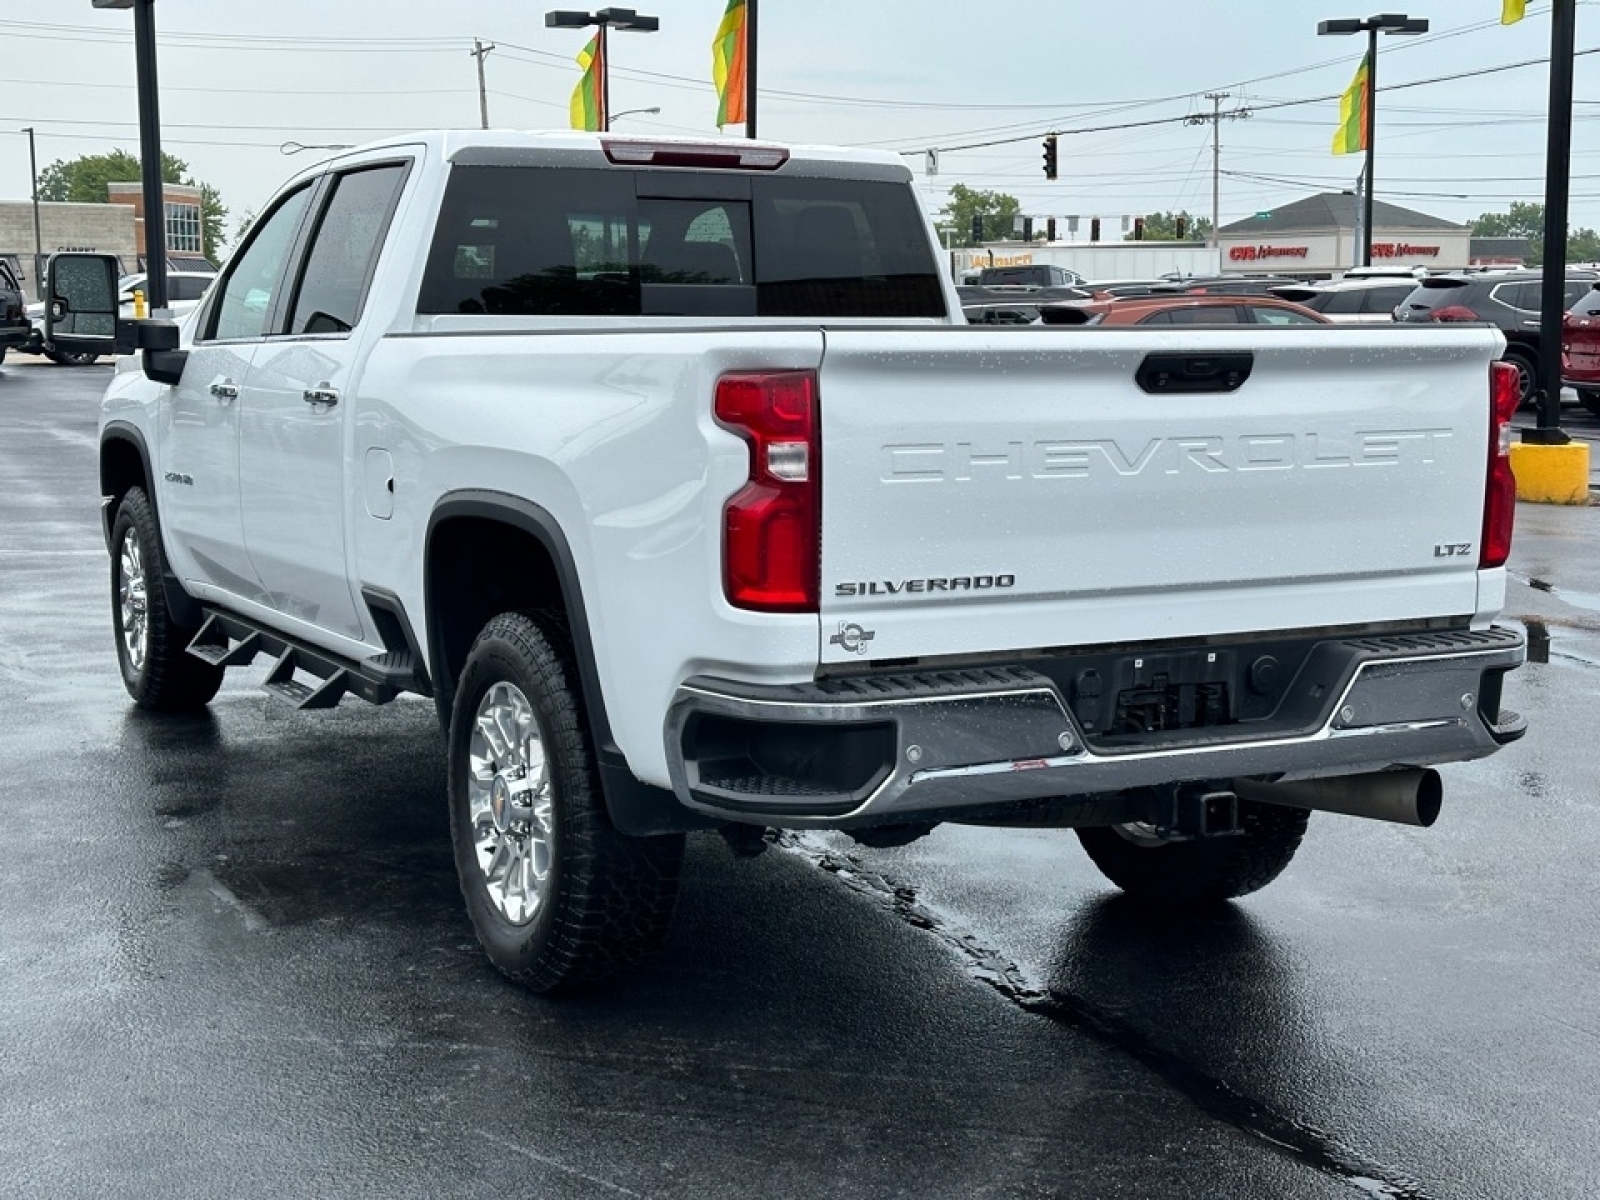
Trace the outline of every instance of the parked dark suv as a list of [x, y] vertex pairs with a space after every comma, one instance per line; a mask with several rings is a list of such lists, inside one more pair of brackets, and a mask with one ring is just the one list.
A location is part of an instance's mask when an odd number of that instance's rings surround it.
[[[1539, 389], [1538, 379], [1541, 275], [1536, 270], [1503, 273], [1447, 274], [1424, 278], [1395, 309], [1395, 320], [1414, 322], [1487, 322], [1497, 325], [1507, 338], [1507, 348], [1502, 359], [1518, 368], [1522, 404], [1531, 405]], [[1563, 310], [1568, 309], [1593, 286], [1600, 273], [1589, 271], [1573, 271], [1566, 276]]]
[[25, 311], [24, 297], [16, 276], [7, 262], [0, 260], [0, 362], [9, 348], [24, 346], [31, 336], [31, 326]]

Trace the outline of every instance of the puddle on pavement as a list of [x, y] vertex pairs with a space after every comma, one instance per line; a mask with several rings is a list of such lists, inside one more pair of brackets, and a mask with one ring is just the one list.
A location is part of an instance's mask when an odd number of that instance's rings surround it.
[[1530, 576], [1525, 576], [1510, 571], [1510, 577], [1525, 584], [1533, 589], [1550, 595], [1572, 606], [1595, 612], [1600, 612], [1600, 594], [1594, 593], [1574, 591], [1558, 587], [1546, 580]]

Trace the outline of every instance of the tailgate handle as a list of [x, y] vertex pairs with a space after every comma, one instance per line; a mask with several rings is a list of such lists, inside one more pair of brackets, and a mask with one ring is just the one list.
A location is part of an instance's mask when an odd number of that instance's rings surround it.
[[1249, 377], [1253, 366], [1253, 353], [1247, 351], [1210, 354], [1160, 353], [1147, 355], [1136, 372], [1135, 380], [1144, 393], [1159, 393], [1232, 392], [1238, 390]]

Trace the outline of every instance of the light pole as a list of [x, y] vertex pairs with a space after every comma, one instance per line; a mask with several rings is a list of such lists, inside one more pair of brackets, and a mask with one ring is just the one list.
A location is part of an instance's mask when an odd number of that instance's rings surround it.
[[659, 106], [651, 106], [653, 107], [639, 108], [626, 110], [613, 114], [608, 114], [608, 121], [614, 121], [622, 117], [637, 114], [658, 114], [662, 111]]
[[29, 142], [31, 184], [32, 188], [32, 211], [34, 230], [35, 250], [33, 272], [33, 287], [36, 301], [44, 300], [42, 284], [43, 272], [42, 238], [41, 234], [38, 183], [35, 148], [35, 131], [33, 127], [27, 127], [21, 131], [27, 133]]
[[1379, 33], [1409, 35], [1427, 33], [1430, 21], [1420, 18], [1412, 18], [1404, 14], [1387, 13], [1363, 19], [1333, 19], [1320, 21], [1317, 28], [1318, 35], [1347, 35], [1363, 32], [1368, 34], [1368, 46], [1365, 95], [1366, 127], [1363, 132], [1366, 146], [1364, 212], [1362, 235], [1362, 265], [1370, 266], [1373, 228], [1376, 81]]
[[610, 62], [607, 50], [607, 31], [614, 28], [623, 31], [653, 32], [659, 30], [659, 17], [638, 14], [635, 10], [622, 8], [605, 8], [593, 13], [564, 10], [548, 10], [545, 15], [546, 28], [577, 29], [598, 26], [598, 48], [601, 65], [598, 82], [600, 123], [601, 130], [608, 130], [610, 126], [608, 77]]
[[154, 0], [92, 0], [93, 7], [99, 9], [134, 9], [134, 23], [147, 281], [145, 287], [151, 314], [167, 315], [167, 256], [154, 18]]

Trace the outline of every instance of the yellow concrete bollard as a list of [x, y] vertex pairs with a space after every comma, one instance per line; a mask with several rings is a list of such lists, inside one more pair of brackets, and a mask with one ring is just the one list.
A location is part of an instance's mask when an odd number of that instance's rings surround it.
[[1587, 442], [1575, 441], [1564, 445], [1551, 445], [1517, 442], [1510, 446], [1511, 465], [1516, 481], [1517, 500], [1546, 504], [1585, 505], [1589, 504], [1589, 446]]
[[144, 319], [147, 315], [145, 295], [142, 289], [135, 289], [132, 296], [133, 308], [133, 315], [135, 319]]

